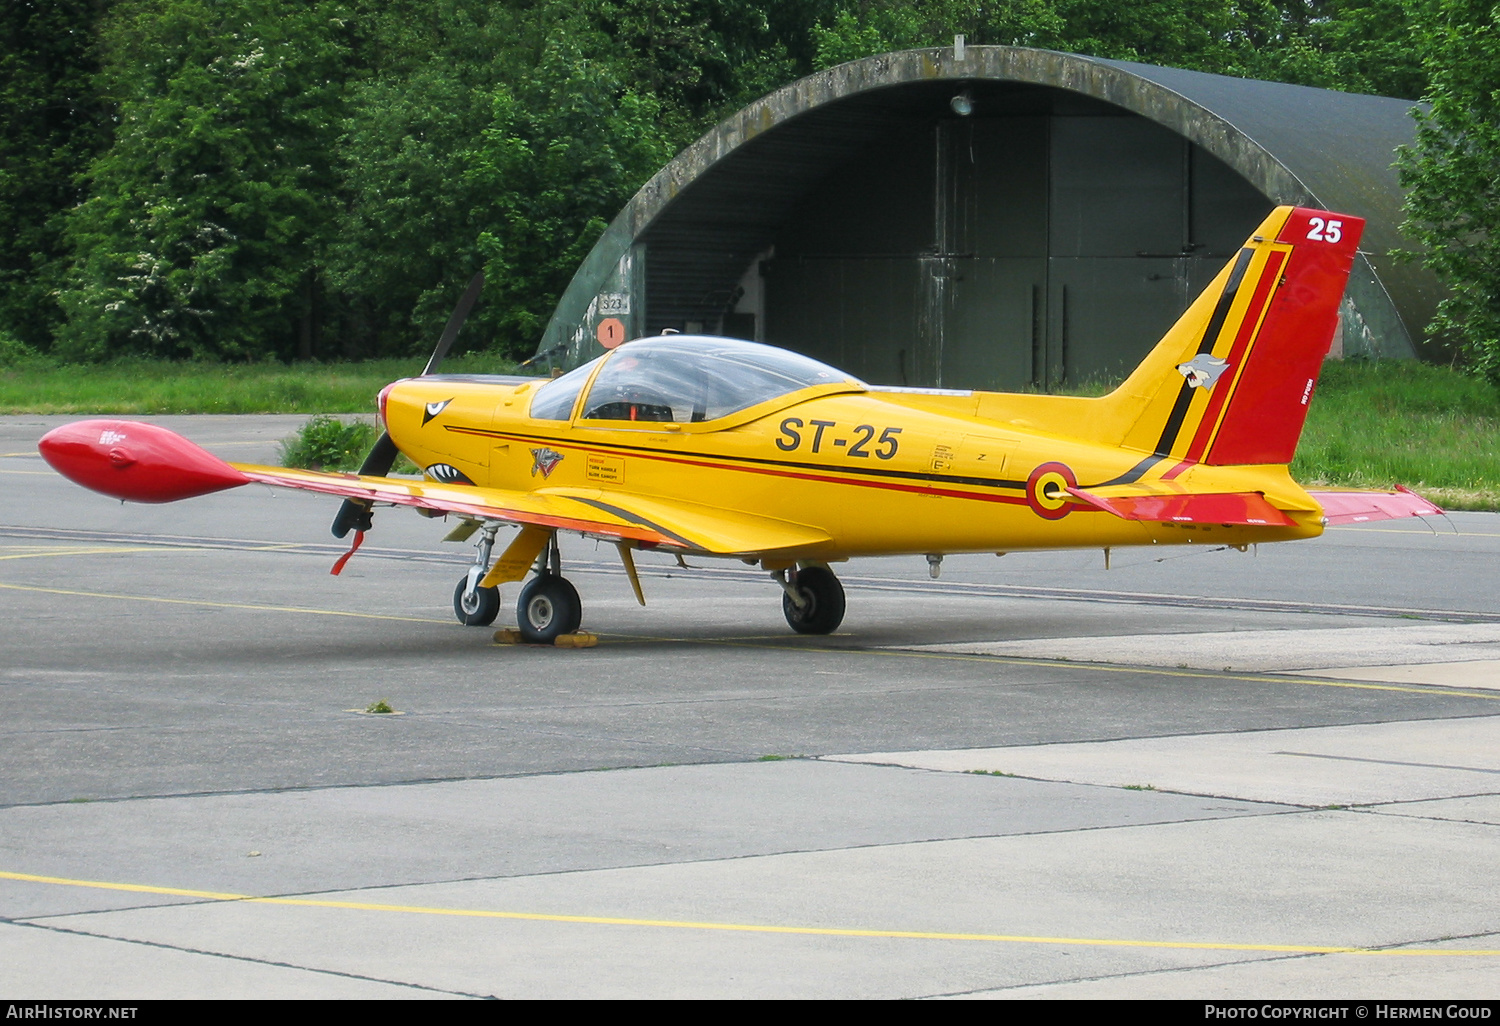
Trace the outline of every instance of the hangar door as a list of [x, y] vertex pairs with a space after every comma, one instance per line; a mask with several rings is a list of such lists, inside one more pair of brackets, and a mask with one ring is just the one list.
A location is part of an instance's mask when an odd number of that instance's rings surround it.
[[957, 118], [909, 123], [834, 172], [805, 197], [777, 233], [771, 256], [759, 264], [764, 280], [763, 340], [808, 353], [876, 383], [1017, 390], [1116, 379], [1136, 364], [1268, 212], [1270, 201], [1220, 161], [1164, 127], [1101, 105], [1101, 114]]

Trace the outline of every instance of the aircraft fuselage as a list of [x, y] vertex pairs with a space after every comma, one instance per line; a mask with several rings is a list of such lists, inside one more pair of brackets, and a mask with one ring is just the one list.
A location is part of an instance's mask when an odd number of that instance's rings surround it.
[[[1187, 492], [1260, 493], [1309, 508], [1292, 527], [1127, 521], [1075, 500], [1059, 487], [1063, 481], [1085, 488], [1145, 475], [1162, 476], [1174, 464], [1143, 453], [1032, 431], [992, 415], [1004, 411], [1005, 394], [837, 389], [827, 385], [788, 395], [715, 422], [536, 420], [527, 413], [534, 390], [547, 379], [518, 384], [428, 377], [395, 383], [385, 397], [386, 426], [399, 447], [422, 468], [446, 463], [480, 486], [557, 493], [621, 493], [679, 503], [687, 501], [820, 529], [831, 539], [799, 557], [822, 559], [908, 553], [946, 553], [1161, 544], [1246, 544], [1317, 536], [1322, 530], [1320, 515], [1282, 466], [1186, 467], [1174, 478]], [[1023, 396], [1016, 399], [1083, 402], [1059, 397]]]

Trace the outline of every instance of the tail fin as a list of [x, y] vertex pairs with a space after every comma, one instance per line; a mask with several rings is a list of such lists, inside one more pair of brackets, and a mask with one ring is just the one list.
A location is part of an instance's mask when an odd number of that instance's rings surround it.
[[1288, 464], [1295, 452], [1315, 383], [1337, 327], [1339, 307], [1364, 223], [1360, 218], [1302, 208], [1277, 207], [1130, 377], [1107, 401], [1133, 405], [1138, 412], [1122, 444], [1164, 458], [1214, 465]]

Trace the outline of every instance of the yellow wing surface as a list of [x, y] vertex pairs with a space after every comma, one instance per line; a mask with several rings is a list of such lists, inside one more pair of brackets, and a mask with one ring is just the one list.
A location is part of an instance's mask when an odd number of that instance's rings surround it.
[[669, 503], [606, 490], [570, 489], [527, 491], [437, 483], [430, 481], [353, 475], [244, 464], [228, 464], [250, 481], [372, 502], [409, 506], [429, 511], [577, 532], [613, 540], [632, 541], [646, 546], [725, 555], [767, 554], [816, 546], [830, 540], [825, 532], [802, 525], [675, 500]]

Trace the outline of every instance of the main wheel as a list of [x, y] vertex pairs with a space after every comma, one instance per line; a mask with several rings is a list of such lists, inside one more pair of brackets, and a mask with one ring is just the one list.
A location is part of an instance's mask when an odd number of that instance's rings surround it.
[[460, 623], [466, 626], [487, 626], [495, 620], [500, 607], [499, 587], [477, 587], [472, 594], [465, 596], [468, 580], [467, 575], [459, 581], [454, 593], [454, 608], [455, 614]]
[[517, 614], [518, 626], [523, 639], [530, 643], [551, 644], [559, 635], [576, 633], [581, 623], [581, 601], [575, 588], [565, 578], [549, 573], [534, 577], [522, 590], [518, 599]]
[[806, 603], [800, 610], [789, 595], [783, 594], [783, 611], [789, 625], [800, 634], [829, 634], [839, 626], [845, 613], [845, 595], [841, 584], [833, 573], [825, 567], [809, 566], [796, 571], [791, 580], [792, 585]]

